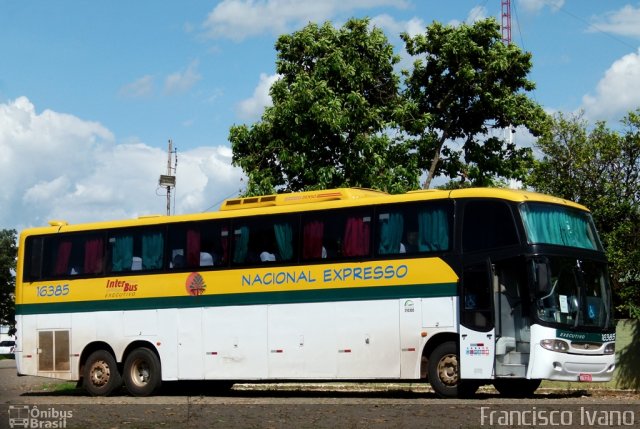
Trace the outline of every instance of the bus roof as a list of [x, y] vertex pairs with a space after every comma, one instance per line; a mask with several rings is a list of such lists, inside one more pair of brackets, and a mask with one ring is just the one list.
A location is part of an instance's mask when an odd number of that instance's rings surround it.
[[527, 191], [498, 188], [471, 188], [451, 190], [416, 190], [401, 194], [390, 194], [380, 191], [358, 188], [338, 188], [333, 189], [277, 194], [261, 196], [229, 199], [223, 202], [218, 212], [212, 212], [167, 216], [162, 215], [144, 216], [134, 219], [78, 224], [69, 224], [62, 220], [51, 221], [49, 227], [29, 228], [28, 234], [43, 234], [67, 231], [81, 231], [94, 229], [161, 224], [173, 222], [184, 222], [211, 219], [233, 218], [242, 215], [255, 215], [297, 212], [345, 207], [427, 200], [458, 199], [476, 198], [497, 199], [515, 202], [541, 202], [561, 205], [587, 211], [586, 207], [570, 201], [548, 195]]

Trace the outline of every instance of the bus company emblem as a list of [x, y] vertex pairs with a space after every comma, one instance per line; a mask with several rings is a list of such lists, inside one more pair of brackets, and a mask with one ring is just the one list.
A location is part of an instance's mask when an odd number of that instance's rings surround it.
[[202, 276], [198, 273], [194, 272], [188, 276], [185, 284], [187, 293], [193, 296], [198, 296], [204, 294], [206, 289], [206, 285]]
[[414, 302], [411, 300], [407, 300], [404, 304], [404, 311], [407, 313], [411, 313], [415, 311], [414, 306]]

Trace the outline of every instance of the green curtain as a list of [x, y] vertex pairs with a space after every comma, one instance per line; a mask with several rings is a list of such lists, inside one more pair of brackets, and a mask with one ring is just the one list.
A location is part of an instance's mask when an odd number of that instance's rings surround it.
[[293, 237], [292, 228], [289, 223], [282, 223], [280, 224], [274, 224], [274, 231], [280, 257], [284, 261], [288, 261], [292, 260], [293, 256]]
[[142, 235], [142, 270], [149, 270], [158, 269], [162, 268], [163, 262], [163, 236], [161, 232], [150, 232]]
[[521, 213], [527, 230], [529, 242], [550, 244], [567, 246], [590, 249], [597, 249], [597, 242], [592, 229], [587, 215], [582, 213], [576, 212], [560, 207], [538, 204], [528, 204], [521, 207]]
[[128, 271], [131, 270], [133, 255], [133, 237], [129, 235], [123, 235], [114, 237], [112, 256], [112, 272]]
[[400, 245], [404, 229], [404, 218], [402, 213], [390, 213], [388, 214], [383, 214], [379, 216], [379, 239], [378, 254], [382, 255], [389, 254], [396, 254], [400, 252]]
[[248, 252], [249, 236], [249, 228], [245, 226], [241, 226], [235, 230], [235, 245], [234, 250], [233, 263], [240, 264], [245, 263]]
[[449, 226], [447, 213], [445, 209], [436, 209], [421, 210], [418, 214], [418, 250], [421, 252], [445, 251], [449, 249]]

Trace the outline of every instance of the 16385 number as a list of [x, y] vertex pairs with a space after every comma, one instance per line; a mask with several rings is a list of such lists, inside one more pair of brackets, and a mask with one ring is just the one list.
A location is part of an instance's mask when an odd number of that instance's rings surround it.
[[70, 290], [68, 283], [63, 285], [48, 285], [40, 286], [36, 288], [37, 294], [40, 297], [53, 297], [64, 296], [68, 295]]

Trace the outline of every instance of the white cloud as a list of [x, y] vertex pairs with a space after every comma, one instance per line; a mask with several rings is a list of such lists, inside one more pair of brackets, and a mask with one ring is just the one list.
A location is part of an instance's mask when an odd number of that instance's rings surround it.
[[252, 0], [223, 0], [210, 12], [203, 25], [208, 36], [212, 38], [228, 38], [238, 42], [246, 38], [263, 34], [281, 34], [311, 22], [321, 22], [331, 19], [339, 13], [350, 13], [356, 10], [385, 6], [404, 8], [408, 6], [405, 0]]
[[145, 75], [135, 81], [124, 86], [120, 89], [119, 94], [124, 97], [139, 98], [149, 96], [153, 94], [154, 88], [154, 77], [151, 75]]
[[640, 48], [637, 52], [626, 55], [615, 61], [605, 73], [597, 85], [594, 95], [588, 94], [583, 97], [583, 108], [587, 117], [594, 120], [621, 119], [628, 111], [635, 110], [640, 104]]
[[388, 37], [391, 38], [399, 37], [400, 33], [406, 33], [413, 37], [426, 31], [426, 23], [421, 19], [415, 17], [408, 21], [400, 21], [387, 14], [382, 14], [371, 19], [371, 24], [383, 30]]
[[198, 61], [194, 59], [185, 70], [173, 73], [167, 76], [165, 80], [164, 89], [165, 94], [177, 94], [186, 92], [202, 78], [197, 69], [198, 67]]
[[[4, 185], [0, 188], [0, 226], [21, 229], [27, 226], [45, 225], [49, 219], [63, 219], [72, 223], [136, 217], [141, 214], [164, 213], [167, 200], [156, 195], [159, 175], [166, 169], [166, 153], [164, 149], [152, 147], [140, 142], [116, 144], [113, 134], [99, 123], [86, 121], [74, 116], [47, 110], [38, 114], [34, 105], [25, 96], [0, 105], [0, 170], [0, 179]], [[242, 174], [239, 169], [231, 166], [231, 150], [225, 146], [192, 149], [179, 154], [175, 206], [175, 213], [182, 213], [206, 210], [222, 199], [239, 190]]]
[[626, 5], [618, 10], [605, 14], [605, 16], [594, 20], [590, 31], [603, 31], [624, 36], [631, 36], [636, 37], [640, 36], [640, 6], [635, 8], [631, 5]]
[[253, 93], [253, 96], [240, 102], [237, 107], [237, 113], [240, 118], [244, 120], [250, 120], [259, 118], [263, 112], [265, 107], [272, 105], [272, 100], [270, 96], [269, 91], [273, 83], [279, 79], [280, 79], [280, 75], [276, 74], [269, 76], [261, 72], [259, 82]]
[[477, 6], [473, 8], [472, 8], [468, 15], [466, 20], [465, 22], [469, 24], [472, 24], [487, 18], [487, 11], [486, 7], [482, 6]]
[[564, 6], [565, 0], [519, 0], [519, 5], [526, 11], [534, 13], [541, 11], [544, 7], [548, 7], [554, 12], [558, 10]]

